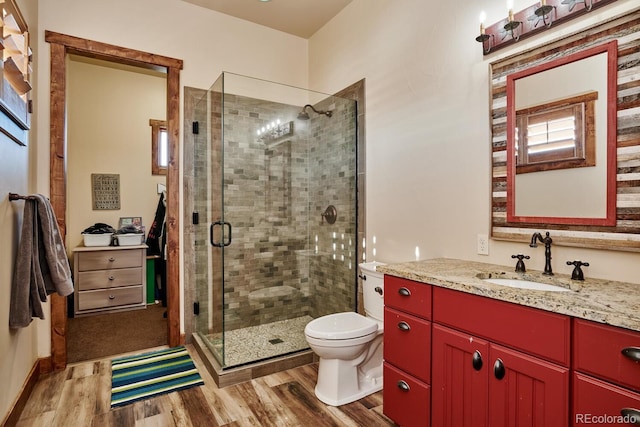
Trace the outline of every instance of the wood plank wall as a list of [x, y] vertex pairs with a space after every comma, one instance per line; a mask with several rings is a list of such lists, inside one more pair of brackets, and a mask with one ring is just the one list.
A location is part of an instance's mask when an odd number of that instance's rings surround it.
[[[637, 10], [622, 17], [603, 23], [560, 40], [520, 54], [491, 63], [491, 96], [492, 156], [492, 237], [498, 240], [527, 242], [534, 231], [550, 231], [556, 243], [561, 245], [630, 251], [640, 251], [640, 11]], [[538, 65], [616, 39], [618, 43], [617, 107], [617, 190], [616, 225], [611, 227], [602, 226], [508, 223], [506, 214], [507, 202], [507, 156], [506, 147], [507, 135], [506, 128], [507, 116], [506, 83], [508, 74]], [[588, 198], [588, 188], [584, 192]]]

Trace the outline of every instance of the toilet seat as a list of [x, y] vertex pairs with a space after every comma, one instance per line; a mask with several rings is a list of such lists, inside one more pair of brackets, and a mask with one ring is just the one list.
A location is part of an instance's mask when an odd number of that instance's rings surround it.
[[309, 337], [324, 340], [345, 340], [368, 336], [378, 331], [378, 322], [354, 312], [342, 312], [323, 316], [313, 320], [306, 325], [305, 330], [305, 334]]

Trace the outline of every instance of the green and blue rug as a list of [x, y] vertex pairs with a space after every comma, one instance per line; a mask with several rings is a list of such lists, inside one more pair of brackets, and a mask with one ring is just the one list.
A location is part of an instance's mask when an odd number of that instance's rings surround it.
[[145, 399], [162, 394], [185, 389], [204, 384], [202, 379], [185, 347], [182, 346], [138, 355], [120, 358], [112, 360], [112, 383], [111, 408], [125, 405], [135, 401]]

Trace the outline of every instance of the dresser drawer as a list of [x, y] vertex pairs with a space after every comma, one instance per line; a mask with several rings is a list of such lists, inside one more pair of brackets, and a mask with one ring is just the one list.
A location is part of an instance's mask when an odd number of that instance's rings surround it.
[[423, 319], [386, 307], [384, 313], [384, 343], [383, 352], [385, 361], [390, 363], [423, 381], [430, 383], [431, 349], [431, 323]]
[[79, 272], [78, 290], [81, 291], [108, 288], [114, 288], [142, 284], [142, 268], [122, 268], [124, 269], [85, 271]]
[[430, 425], [430, 404], [431, 398], [430, 387], [426, 384], [385, 362], [383, 366], [383, 392], [384, 396], [383, 407], [383, 413], [399, 425], [405, 427], [420, 426], [422, 427]]
[[78, 271], [84, 271], [111, 269], [137, 267], [142, 267], [145, 255], [143, 250], [103, 250], [101, 251], [95, 251], [81, 252], [77, 253]]
[[123, 288], [119, 288], [100, 290], [78, 292], [77, 296], [78, 300], [78, 307], [80, 311], [98, 309], [137, 304], [143, 304], [143, 285]]
[[518, 349], [568, 367], [571, 359], [570, 345], [571, 319], [567, 316], [502, 301], [438, 287], [433, 288], [433, 317], [434, 321], [510, 347]]
[[[572, 420], [574, 426], [583, 426], [588, 424], [597, 425], [634, 425], [630, 420], [634, 413], [636, 417], [636, 423], [640, 423], [640, 394], [613, 385], [589, 376], [575, 373], [573, 380], [573, 412]], [[623, 420], [617, 420], [612, 417], [623, 417]]]
[[[634, 358], [640, 358], [640, 333], [624, 329], [585, 320], [574, 319], [574, 327], [573, 360], [575, 369], [613, 382], [640, 392], [640, 361], [634, 361]], [[623, 355], [625, 348], [628, 356]]]
[[384, 299], [385, 305], [430, 320], [431, 316], [432, 288], [430, 285], [388, 275], [384, 275]]

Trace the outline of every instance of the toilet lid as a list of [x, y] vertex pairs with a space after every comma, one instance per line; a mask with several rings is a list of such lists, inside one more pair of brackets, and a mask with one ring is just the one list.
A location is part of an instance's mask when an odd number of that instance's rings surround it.
[[333, 340], [357, 338], [371, 334], [377, 331], [378, 327], [378, 322], [354, 312], [344, 312], [327, 315], [313, 320], [306, 325], [305, 330], [306, 335], [314, 338], [321, 339]]

